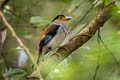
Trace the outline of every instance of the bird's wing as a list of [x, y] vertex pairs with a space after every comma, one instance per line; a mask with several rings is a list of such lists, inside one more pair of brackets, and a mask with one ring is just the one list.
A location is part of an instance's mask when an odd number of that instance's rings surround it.
[[59, 29], [60, 25], [54, 24], [49, 25], [44, 31], [43, 34], [42, 33], [40, 40], [41, 38], [39, 45], [41, 47], [42, 47], [48, 43], [56, 34], [58, 29]]
[[56, 35], [58, 28], [59, 30], [60, 25], [54, 24], [49, 25], [46, 29], [45, 29], [40, 38], [39, 44], [38, 57], [37, 63], [39, 63], [40, 54], [41, 56], [42, 54], [42, 47], [46, 45], [47, 43], [48, 45], [48, 42], [52, 40], [52, 38]]

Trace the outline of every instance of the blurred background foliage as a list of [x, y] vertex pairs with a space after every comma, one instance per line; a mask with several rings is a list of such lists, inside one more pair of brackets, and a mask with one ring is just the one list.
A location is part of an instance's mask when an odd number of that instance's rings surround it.
[[[116, 0], [116, 5], [115, 5], [111, 8], [111, 12], [112, 18], [105, 23], [104, 27], [101, 27], [101, 33], [102, 39], [107, 46], [108, 48], [107, 50], [103, 45], [99, 45], [97, 41], [97, 34], [91, 39], [67, 58], [63, 61], [51, 72], [50, 72], [46, 78], [46, 80], [116, 80], [120, 80], [120, 65], [117, 64], [120, 63], [120, 0]], [[41, 33], [46, 26], [48, 24], [49, 24], [54, 17], [59, 14], [64, 14], [70, 16], [74, 17], [73, 18], [69, 23], [69, 30], [71, 29], [71, 25], [75, 24], [78, 20], [84, 16], [87, 11], [94, 0], [10, 0], [10, 2], [6, 5], [4, 9], [4, 13], [8, 21], [14, 28], [17, 34], [22, 40], [24, 43], [30, 50], [33, 54], [32, 54], [37, 60], [37, 50], [39, 38]], [[23, 50], [12, 37], [9, 30], [7, 30], [6, 40], [3, 42], [5, 43], [0, 46], [0, 70], [5, 78], [7, 79], [11, 78], [11, 80], [24, 80], [26, 75], [30, 74], [32, 71], [31, 67], [32, 65], [29, 59]], [[84, 19], [74, 27], [72, 29], [69, 36], [75, 36], [80, 30], [81, 29], [92, 20], [102, 7], [104, 0], [99, 0], [98, 2]], [[48, 66], [47, 70], [42, 71], [43, 74], [48, 72], [46, 71], [51, 67], [55, 65], [53, 64]], [[105, 4], [104, 5], [106, 6], [113, 0], [105, 0]], [[2, 21], [0, 22], [1, 26], [0, 28], [4, 28], [5, 27]], [[95, 74], [97, 66], [99, 66], [96, 75]], [[0, 0], [0, 4], [1, 4], [3, 0]], [[7, 72], [8, 67], [10, 70]], [[95, 79], [94, 79], [94, 75], [97, 78]]]

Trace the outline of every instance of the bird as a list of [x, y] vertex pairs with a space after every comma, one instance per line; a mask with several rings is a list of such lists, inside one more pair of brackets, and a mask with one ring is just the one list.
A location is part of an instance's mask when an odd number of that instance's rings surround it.
[[40, 38], [38, 46], [38, 54], [37, 65], [40, 61], [40, 57], [44, 55], [50, 51], [56, 49], [57, 48], [62, 44], [66, 37], [68, 33], [67, 26], [67, 21], [71, 20], [72, 18], [73, 17], [69, 17], [64, 15], [58, 15], [51, 21], [50, 25], [49, 23], [48, 25], [44, 30], [41, 35]]

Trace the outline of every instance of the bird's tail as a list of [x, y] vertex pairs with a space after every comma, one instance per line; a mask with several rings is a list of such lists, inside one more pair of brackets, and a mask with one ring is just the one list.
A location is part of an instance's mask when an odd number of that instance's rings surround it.
[[42, 55], [42, 48], [41, 46], [38, 50], [38, 55], [37, 64], [41, 63], [40, 62], [40, 58]]

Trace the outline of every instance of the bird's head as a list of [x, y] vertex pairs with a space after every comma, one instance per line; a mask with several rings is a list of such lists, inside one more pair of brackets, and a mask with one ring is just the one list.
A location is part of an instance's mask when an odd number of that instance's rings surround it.
[[52, 21], [52, 22], [57, 20], [58, 21], [67, 21], [73, 18], [71, 17], [70, 17], [63, 15], [57, 15]]

